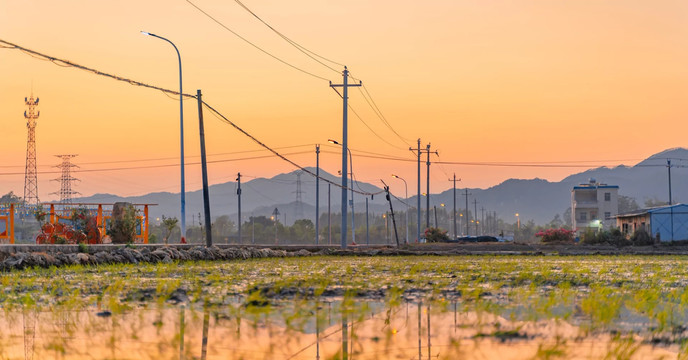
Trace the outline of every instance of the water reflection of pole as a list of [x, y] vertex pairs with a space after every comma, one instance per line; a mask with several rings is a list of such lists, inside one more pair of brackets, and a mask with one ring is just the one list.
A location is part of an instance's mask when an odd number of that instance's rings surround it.
[[457, 328], [457, 303], [455, 300], [454, 305], [454, 331], [456, 334]]
[[207, 355], [208, 332], [209, 328], [209, 310], [207, 306], [204, 309], [203, 329], [202, 342], [202, 347], [201, 360], [205, 360]]
[[428, 345], [428, 359], [432, 358], [431, 357], [431, 336], [430, 317], [430, 307], [429, 305], [426, 307], [427, 311], [427, 326], [428, 342], [427, 347]]
[[421, 308], [422, 302], [419, 302], [417, 311], [418, 313], [418, 348], [419, 360], [422, 360], [422, 349], [421, 330], [422, 326], [421, 321]]
[[179, 360], [183, 360], [184, 346], [184, 340], [185, 318], [185, 307], [183, 304], [180, 308], [180, 341]]
[[342, 360], [347, 360], [348, 358], [348, 321], [346, 312], [343, 308], [342, 311], [342, 315], [341, 313], [342, 319]]
[[319, 323], [319, 315], [318, 313], [319, 305], [316, 301], [315, 316], [316, 336], [316, 360], [320, 360], [319, 347], [320, 332]]

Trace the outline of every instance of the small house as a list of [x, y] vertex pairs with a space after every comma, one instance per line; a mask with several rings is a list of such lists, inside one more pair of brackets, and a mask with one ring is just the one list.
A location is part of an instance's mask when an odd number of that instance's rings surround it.
[[675, 241], [688, 240], [688, 205], [684, 204], [677, 204], [637, 210], [617, 215], [616, 220], [617, 226], [623, 233], [631, 235], [636, 231], [641, 230], [647, 231], [650, 236], [661, 241]]

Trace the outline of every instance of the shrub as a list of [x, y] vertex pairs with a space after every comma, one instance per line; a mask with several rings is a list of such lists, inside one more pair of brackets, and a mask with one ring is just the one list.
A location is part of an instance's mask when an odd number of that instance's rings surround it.
[[604, 230], [597, 232], [591, 229], [587, 229], [581, 236], [581, 243], [590, 245], [599, 244], [609, 244], [617, 246], [627, 246], [632, 244], [618, 228], [615, 228], [610, 230]]
[[427, 242], [445, 242], [449, 240], [449, 238], [447, 235], [447, 230], [443, 231], [442, 229], [433, 227], [430, 227], [426, 229], [424, 234]]
[[138, 218], [136, 215], [136, 209], [130, 203], [116, 203], [113, 209], [111, 220], [107, 229], [107, 233], [111, 238], [113, 244], [122, 244], [133, 243], [136, 235], [136, 231], [137, 227], [140, 223]]
[[631, 237], [630, 242], [635, 246], [647, 246], [652, 245], [654, 244], [654, 240], [648, 233], [648, 232], [643, 229], [638, 229], [640, 230], [635, 231]]
[[574, 240], [574, 231], [563, 228], [555, 229], [550, 229], [544, 230], [535, 234], [535, 236], [541, 238], [542, 243], [572, 243]]

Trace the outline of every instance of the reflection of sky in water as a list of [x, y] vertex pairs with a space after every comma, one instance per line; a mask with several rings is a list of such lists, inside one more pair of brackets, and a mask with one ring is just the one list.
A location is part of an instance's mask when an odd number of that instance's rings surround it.
[[[4, 330], [0, 336], [2, 358], [69, 359], [347, 359], [526, 359], [535, 357], [542, 348], [560, 351], [568, 358], [602, 358], [623, 341], [615, 341], [610, 334], [586, 334], [580, 328], [563, 321], [548, 320], [532, 321], [512, 321], [490, 313], [462, 312], [460, 303], [431, 304], [404, 302], [392, 308], [380, 302], [362, 302], [353, 304], [344, 312], [340, 301], [315, 303], [292, 301], [264, 307], [247, 308], [240, 305], [231, 304], [205, 309], [197, 307], [135, 308], [120, 314], [105, 315], [96, 311], [65, 311], [58, 306], [39, 312], [29, 310], [4, 313], [0, 323]], [[654, 348], [638, 343], [636, 353], [640, 358], [665, 355], [676, 356], [675, 349]], [[519, 335], [514, 339], [494, 335], [510, 331]]]

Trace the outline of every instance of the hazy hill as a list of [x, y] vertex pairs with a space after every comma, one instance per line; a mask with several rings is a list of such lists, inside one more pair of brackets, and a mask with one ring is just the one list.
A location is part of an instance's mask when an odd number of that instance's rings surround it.
[[[523, 180], [519, 179], [510, 179], [487, 189], [469, 189], [469, 209], [474, 210], [473, 200], [477, 199], [478, 215], [483, 207], [488, 211], [496, 211], [498, 216], [509, 222], [515, 221], [514, 214], [518, 212], [522, 221], [533, 220], [540, 224], [548, 222], [557, 214], [562, 214], [570, 205], [570, 194], [572, 187], [593, 178], [602, 183], [620, 186], [620, 194], [636, 198], [641, 206], [646, 199], [668, 200], [668, 179], [666, 163], [668, 158], [672, 159], [672, 195], [674, 202], [688, 202], [688, 149], [677, 148], [667, 150], [651, 156], [634, 166], [600, 167], [571, 175], [559, 182], [551, 182], [540, 179]], [[251, 214], [269, 216], [276, 206], [289, 225], [296, 219], [296, 171], [269, 178], [242, 178], [242, 213], [247, 219]], [[161, 215], [178, 216], [179, 194], [161, 192], [124, 198], [108, 194], [99, 194], [76, 200], [86, 202], [103, 202], [126, 201], [137, 203], [155, 203], [159, 205], [151, 208], [151, 217], [155, 218]], [[236, 181], [210, 186], [212, 217], [223, 215], [236, 216], [237, 208]], [[314, 220], [315, 212], [315, 178], [302, 172], [301, 185], [304, 217]], [[202, 191], [187, 192], [187, 214], [189, 223], [202, 212]], [[444, 203], [449, 210], [452, 206], [452, 189], [431, 196], [431, 206]], [[381, 213], [389, 209], [383, 193], [368, 202], [371, 213]], [[331, 186], [331, 212], [340, 212], [341, 190], [337, 187]], [[320, 212], [327, 212], [328, 190], [327, 182], [320, 182]], [[464, 211], [466, 204], [462, 189], [457, 189], [457, 209]], [[357, 213], [365, 211], [365, 198], [356, 194], [355, 208]], [[379, 192], [381, 187], [361, 182], [360, 188], [369, 192]], [[321, 170], [321, 176], [338, 184], [339, 178]], [[394, 201], [395, 210], [403, 210], [406, 206]], [[417, 197], [413, 196], [406, 202], [415, 207]], [[392, 191], [400, 196], [403, 192], [393, 187]], [[421, 204], [425, 209], [425, 197]]]

